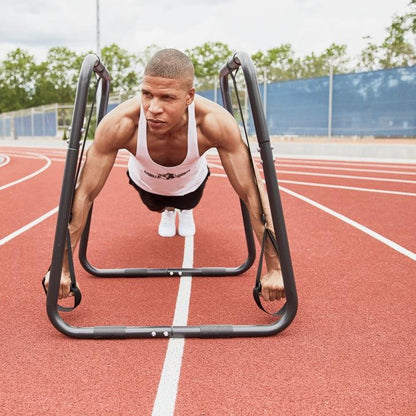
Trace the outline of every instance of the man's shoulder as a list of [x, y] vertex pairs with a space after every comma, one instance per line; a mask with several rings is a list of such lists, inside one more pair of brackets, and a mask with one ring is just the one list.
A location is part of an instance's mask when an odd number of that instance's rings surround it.
[[212, 114], [216, 115], [217, 114], [222, 114], [225, 110], [223, 107], [213, 101], [210, 100], [204, 97], [199, 95], [195, 95], [195, 110], [197, 117], [202, 115], [203, 116]]
[[208, 140], [216, 146], [220, 145], [223, 139], [230, 138], [239, 132], [237, 123], [233, 116], [228, 111], [218, 104], [198, 95], [195, 100], [195, 109], [198, 126], [200, 130]]
[[136, 130], [140, 113], [140, 98], [135, 97], [120, 104], [107, 114], [100, 123], [97, 129], [96, 139], [105, 142], [111, 142], [114, 147], [122, 148], [130, 141]]
[[137, 123], [140, 113], [140, 97], [134, 97], [121, 103], [117, 106], [111, 111], [106, 115], [114, 120], [122, 120], [126, 121], [129, 119]]

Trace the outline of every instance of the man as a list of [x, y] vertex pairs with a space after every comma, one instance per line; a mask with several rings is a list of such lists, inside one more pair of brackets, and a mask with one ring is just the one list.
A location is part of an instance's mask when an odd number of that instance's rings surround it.
[[[242, 140], [237, 122], [224, 108], [202, 97], [196, 95], [193, 86], [194, 72], [192, 63], [186, 55], [174, 49], [165, 49], [156, 53], [145, 68], [140, 98], [136, 97], [121, 104], [105, 116], [97, 128], [94, 141], [87, 153], [86, 159], [74, 197], [71, 222], [69, 228], [73, 251], [80, 238], [92, 203], [103, 187], [114, 163], [118, 150], [127, 149], [131, 155], [128, 166], [129, 183], [138, 191], [143, 202], [150, 210], [163, 212], [159, 233], [166, 236], [175, 234], [174, 221], [175, 209], [179, 209], [179, 234], [191, 235], [195, 232], [192, 217], [192, 210], [200, 201], [209, 172], [203, 153], [212, 147], [217, 149], [225, 171], [235, 191], [247, 206], [254, 231], [260, 242], [263, 236], [264, 226], [261, 220], [259, 194], [253, 175], [247, 147]], [[263, 298], [267, 301], [277, 300], [285, 296], [279, 258], [269, 241], [267, 241], [265, 255], [267, 271], [261, 278]], [[59, 298], [71, 297], [67, 255], [65, 254], [59, 294]], [[272, 223], [267, 195], [261, 185], [260, 192], [269, 228]], [[45, 280], [48, 285], [49, 272]]]

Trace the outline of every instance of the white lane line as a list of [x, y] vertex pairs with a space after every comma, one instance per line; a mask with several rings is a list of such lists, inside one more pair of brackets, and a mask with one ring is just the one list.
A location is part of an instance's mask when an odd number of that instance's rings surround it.
[[33, 153], [27, 153], [33, 155], [38, 156], [38, 158], [46, 160], [46, 164], [41, 168], [34, 172], [13, 182], [11, 182], [7, 184], [0, 187], [0, 191], [15, 185], [32, 178], [37, 175], [48, 169], [52, 162], [49, 158], [41, 154]]
[[[404, 255], [416, 261], [416, 254], [383, 236], [372, 230], [337, 212], [325, 206], [306, 197], [279, 185], [279, 189], [318, 208], [339, 219], [367, 234], [381, 242], [385, 244]], [[226, 177], [226, 174], [212, 174], [212, 176], [221, 177]], [[278, 181], [281, 183], [282, 181]]]
[[[170, 338], [156, 397], [153, 408], [152, 416], [169, 416], [174, 414], [180, 373], [185, 342], [185, 338]], [[188, 319], [189, 305], [191, 293], [192, 276], [181, 276], [173, 323], [173, 326], [186, 326]], [[185, 237], [184, 257], [182, 268], [193, 268], [194, 238], [192, 237]]]
[[349, 218], [321, 204], [306, 197], [288, 189], [284, 187], [280, 187], [281, 190], [317, 208], [322, 210], [327, 213], [354, 227], [368, 235], [385, 244], [391, 248], [415, 261], [416, 261], [416, 254], [394, 242], [381, 235], [376, 232]]
[[[391, 174], [410, 175], [416, 175], [416, 171], [413, 170], [409, 171], [386, 170], [374, 169], [351, 168], [345, 167], [339, 167], [340, 164], [336, 164], [339, 166], [325, 166], [304, 164], [281, 162], [276, 162], [277, 167], [282, 166], [293, 167], [308, 168], [312, 169], [335, 170], [347, 171], [360, 172], [383, 173]], [[398, 168], [394, 166], [391, 166], [391, 168]], [[412, 169], [412, 167], [407, 167], [408, 169]], [[368, 165], [372, 167], [374, 166]]]
[[[389, 194], [408, 196], [416, 196], [416, 193], [411, 193], [396, 191], [385, 190], [368, 188], [352, 187], [337, 185], [318, 183], [309, 182], [295, 181], [278, 179], [279, 184], [285, 183], [290, 184], [295, 184], [307, 186], [322, 187], [351, 190], [358, 191], [367, 192], [371, 192]], [[211, 173], [211, 176], [218, 177], [227, 178], [226, 174], [215, 173]]]
[[[316, 169], [361, 171], [368, 172], [390, 173], [408, 175], [416, 175], [415, 168], [416, 170], [416, 163], [412, 164], [409, 162], [394, 161], [387, 164], [378, 163], [374, 161], [376, 159], [369, 160], [368, 163], [359, 163], [354, 161], [348, 162], [336, 159], [320, 160], [321, 159], [313, 160], [306, 160], [300, 157], [296, 159], [289, 159], [275, 154], [275, 163], [276, 167], [287, 166]], [[372, 168], [373, 169], [355, 169], [352, 167], [359, 167], [359, 166]], [[259, 161], [260, 157], [255, 155], [252, 159]], [[351, 166], [351, 168], [345, 168], [342, 166]], [[374, 168], [387, 168], [383, 170]], [[219, 161], [218, 157], [212, 157]]]
[[412, 180], [396, 179], [385, 178], [371, 177], [364, 176], [344, 175], [317, 173], [297, 171], [286, 170], [277, 168], [278, 174], [284, 173], [288, 174], [292, 174], [304, 176], [308, 176], [329, 177], [347, 179], [354, 179], [374, 181], [388, 182], [405, 183], [416, 184], [416, 181]]
[[329, 156], [319, 155], [315, 156], [311, 155], [292, 155], [275, 152], [274, 156], [281, 160], [287, 160], [306, 161], [312, 163], [324, 161], [335, 162], [347, 163], [352, 165], [366, 163], [373, 164], [377, 164], [384, 163], [382, 164], [400, 165], [400, 167], [406, 165], [415, 166], [414, 159], [410, 158], [390, 158], [368, 157], [359, 157], [337, 156]]
[[[384, 178], [368, 177], [349, 175], [342, 175], [332, 174], [318, 173], [297, 171], [293, 171], [281, 169], [277, 166], [277, 173], [279, 174], [283, 173], [299, 175], [304, 176], [331, 177], [337, 178], [350, 179], [368, 180], [373, 181], [392, 182], [399, 183], [405, 183], [416, 184], [416, 181], [409, 180], [395, 179]], [[222, 165], [208, 162], [208, 166], [214, 168], [223, 168]], [[258, 167], [258, 171], [262, 171], [262, 167]], [[416, 173], [405, 173], [408, 174], [416, 174]], [[284, 182], [284, 180], [280, 180], [279, 182]], [[386, 172], [387, 173], [395, 173], [393, 172]], [[384, 172], [383, 170], [378, 172]], [[344, 188], [342, 185], [340, 188]], [[328, 185], [322, 185], [325, 186], [330, 186]], [[286, 183], [291, 183], [290, 181]]]
[[10, 161], [10, 157], [9, 156], [4, 154], [0, 154], [0, 158], [4, 158], [4, 160], [0, 165], [0, 167], [3, 167], [7, 165]]
[[332, 188], [340, 189], [351, 190], [366, 192], [380, 193], [407, 196], [416, 196], [416, 193], [413, 193], [397, 191], [386, 190], [366, 188], [337, 185], [325, 184], [320, 183], [306, 182], [286, 180], [279, 180], [279, 183], [294, 184], [319, 187]]
[[9, 153], [11, 156], [19, 158], [28, 159], [39, 159], [38, 155], [31, 153], [24, 154], [16, 153]]
[[58, 207], [55, 207], [55, 208], [33, 221], [17, 230], [10, 234], [0, 240], [0, 246], [1, 246], [15, 238], [28, 230], [32, 228], [46, 219], [58, 212]]
[[223, 165], [221, 164], [217, 164], [209, 162], [208, 161], [208, 166], [214, 168], [216, 168], [224, 170]]
[[309, 159], [306, 157], [300, 157], [294, 158], [281, 156], [277, 154], [275, 156], [277, 161], [284, 163], [317, 164], [321, 164], [343, 166], [369, 166], [373, 167], [398, 168], [403, 168], [414, 169], [416, 166], [414, 163], [408, 161], [404, 162], [400, 161], [381, 162], [376, 159], [370, 159], [366, 161], [365, 159], [353, 160], [337, 159], [339, 158], [333, 159], [328, 158], [324, 159]]

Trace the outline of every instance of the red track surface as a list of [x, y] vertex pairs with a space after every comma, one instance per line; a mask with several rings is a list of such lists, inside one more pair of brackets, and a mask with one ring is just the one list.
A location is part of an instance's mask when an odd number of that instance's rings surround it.
[[[299, 298], [299, 313], [289, 328], [274, 337], [241, 339], [186, 339], [175, 402], [175, 415], [416, 415], [416, 286], [415, 239], [416, 165], [406, 164], [278, 159], [277, 167]], [[51, 159], [51, 165], [38, 175], [1, 190], [0, 259], [2, 266], [0, 316], [1, 340], [0, 415], [152, 415], [168, 344], [168, 340], [78, 340], [66, 337], [55, 330], [48, 320], [40, 281], [50, 262], [56, 219], [53, 214], [33, 227], [10, 239], [10, 235], [58, 206], [64, 163], [64, 151], [55, 149], [0, 148], [0, 153], [10, 157], [11, 161], [0, 169], [0, 188], [42, 168], [48, 162], [41, 154]], [[102, 193], [95, 204], [88, 258], [94, 265], [104, 267], [180, 267], [183, 259], [184, 238], [163, 239], [157, 236], [158, 215], [146, 211], [135, 192], [127, 184], [125, 172], [126, 155], [122, 153]], [[77, 310], [64, 317], [73, 325], [172, 325], [179, 284], [178, 278], [114, 279], [93, 278], [78, 265], [77, 270], [84, 300]], [[213, 167], [203, 200], [195, 212], [197, 228], [194, 255], [194, 266], [237, 266], [246, 256], [238, 201], [221, 169]], [[257, 309], [251, 297], [255, 271], [251, 270], [242, 276], [225, 278], [193, 278], [188, 324], [267, 324], [270, 318]], [[401, 252], [346, 222], [299, 198], [298, 193], [372, 230], [408, 250]], [[218, 166], [218, 158], [210, 155], [209, 161]], [[369, 189], [406, 193], [370, 192]], [[337, 185], [364, 189], [345, 189]]]

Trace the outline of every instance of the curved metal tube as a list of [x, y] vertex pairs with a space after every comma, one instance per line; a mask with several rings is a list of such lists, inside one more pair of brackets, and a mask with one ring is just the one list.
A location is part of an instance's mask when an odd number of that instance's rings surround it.
[[59, 329], [61, 320], [57, 308], [60, 281], [64, 252], [67, 228], [68, 226], [74, 190], [74, 184], [80, 143], [82, 135], [90, 81], [93, 71], [101, 78], [102, 84], [101, 97], [99, 113], [104, 114], [108, 105], [110, 78], [108, 72], [97, 56], [93, 54], [89, 54], [85, 58], [81, 67], [75, 100], [74, 111], [71, 126], [70, 136], [65, 166], [56, 227], [51, 264], [49, 285], [47, 297], [47, 313], [52, 323]]
[[102, 78], [102, 95], [100, 104], [98, 121], [100, 121], [107, 108], [109, 87], [109, 76], [106, 69], [95, 55], [87, 55], [81, 69], [76, 98], [69, 145], [65, 167], [53, 250], [49, 289], [47, 297], [47, 312], [52, 324], [61, 332], [74, 338], [148, 338], [191, 337], [210, 338], [268, 336], [276, 334], [289, 326], [297, 313], [297, 295], [279, 192], [273, 158], [254, 67], [248, 55], [239, 51], [227, 63], [220, 72], [220, 84], [224, 102], [227, 109], [232, 113], [232, 108], [227, 78], [230, 72], [241, 66], [245, 77], [264, 169], [265, 180], [279, 251], [287, 300], [280, 318], [268, 325], [212, 325], [190, 326], [112, 326], [74, 327], [67, 324], [59, 314], [57, 308], [59, 287], [64, 251], [66, 234], [70, 213], [74, 189], [75, 174], [78, 156], [79, 145], [87, 100], [89, 82], [93, 71]]

